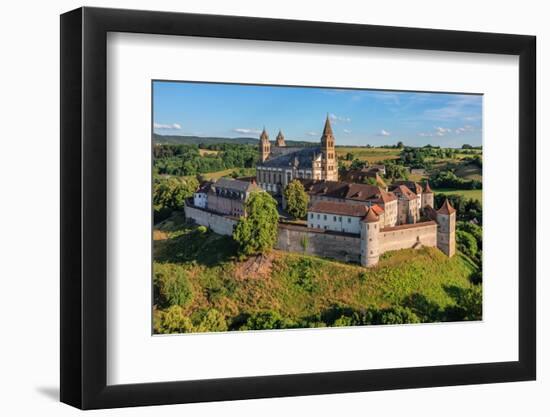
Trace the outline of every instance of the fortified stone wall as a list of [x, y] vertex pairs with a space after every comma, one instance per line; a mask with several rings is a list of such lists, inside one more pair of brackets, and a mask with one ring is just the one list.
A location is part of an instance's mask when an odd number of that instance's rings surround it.
[[324, 257], [331, 258], [347, 262], [360, 262], [360, 240], [359, 236], [350, 235], [322, 230], [313, 230], [306, 227], [281, 224], [279, 227], [279, 233], [276, 248], [282, 250], [293, 252], [304, 253]]
[[380, 254], [389, 251], [417, 247], [415, 246], [437, 247], [437, 223], [430, 221], [423, 225], [419, 223], [409, 225], [405, 225], [381, 229], [379, 233], [379, 246]]
[[237, 220], [209, 212], [205, 210], [186, 205], [185, 208], [185, 213], [186, 217], [194, 220], [198, 224], [209, 228], [216, 233], [223, 235], [232, 235], [234, 227], [237, 223]]
[[[326, 230], [314, 229], [296, 225], [280, 224], [276, 248], [291, 252], [303, 253], [340, 260], [346, 262], [353, 262], [360, 263], [362, 242], [360, 236]], [[378, 253], [381, 254], [388, 251], [419, 247], [438, 247], [438, 227], [435, 221], [383, 228], [378, 233]], [[236, 219], [213, 213], [187, 204], [185, 210], [186, 217], [192, 219], [198, 224], [209, 228], [216, 233], [231, 236], [237, 223]]]

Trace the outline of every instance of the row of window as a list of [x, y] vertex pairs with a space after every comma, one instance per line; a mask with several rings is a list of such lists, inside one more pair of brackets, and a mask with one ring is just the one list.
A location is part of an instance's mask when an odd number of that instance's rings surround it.
[[[338, 218], [339, 223], [340, 222], [342, 222], [342, 216], [333, 216], [333, 221], [336, 222]], [[315, 214], [311, 212], [309, 217], [312, 221], [315, 217]], [[323, 216], [323, 220], [327, 221], [328, 217], [325, 213]], [[349, 223], [351, 223], [351, 219], [349, 216], [347, 219], [348, 224]], [[320, 214], [316, 214], [318, 220], [319, 220], [321, 215]]]

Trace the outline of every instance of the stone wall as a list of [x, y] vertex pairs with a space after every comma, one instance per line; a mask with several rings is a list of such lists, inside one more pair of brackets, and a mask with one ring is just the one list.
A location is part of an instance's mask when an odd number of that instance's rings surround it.
[[[310, 254], [322, 257], [331, 258], [342, 261], [360, 263], [361, 253], [361, 238], [356, 235], [310, 228], [303, 226], [284, 224], [280, 224], [276, 248], [285, 251]], [[419, 247], [437, 247], [437, 222], [429, 222], [412, 224], [383, 228], [379, 231], [379, 253], [403, 249]], [[223, 235], [232, 235], [237, 219], [213, 213], [187, 204], [185, 210], [186, 217], [193, 220], [198, 224], [209, 228], [216, 233]]]
[[[334, 232], [323, 230], [312, 230], [304, 226], [300, 226], [281, 224], [279, 227], [279, 234], [276, 248], [282, 250], [293, 252], [303, 253], [340, 260], [346, 262], [360, 262], [360, 238], [357, 236]], [[304, 246], [304, 239], [306, 243]]]
[[379, 248], [380, 254], [389, 251], [423, 246], [430, 247], [437, 247], [437, 223], [431, 221], [429, 222], [403, 225], [394, 227], [382, 228], [379, 233]]
[[238, 220], [224, 216], [223, 216], [209, 212], [203, 209], [196, 208], [187, 204], [185, 207], [185, 212], [186, 218], [195, 220], [194, 221], [198, 224], [209, 228], [216, 233], [223, 235], [232, 235], [234, 228]]

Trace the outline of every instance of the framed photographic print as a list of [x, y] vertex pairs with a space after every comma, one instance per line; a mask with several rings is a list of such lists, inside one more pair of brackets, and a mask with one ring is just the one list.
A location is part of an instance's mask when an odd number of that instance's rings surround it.
[[533, 380], [536, 374], [535, 259], [535, 38], [530, 36], [144, 11], [82, 8], [61, 15], [61, 239], [61, 401], [85, 409]]

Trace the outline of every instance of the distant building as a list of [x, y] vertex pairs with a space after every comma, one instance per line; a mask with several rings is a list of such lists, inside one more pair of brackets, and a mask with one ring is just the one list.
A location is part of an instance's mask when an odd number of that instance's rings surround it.
[[244, 204], [252, 192], [263, 190], [253, 182], [249, 182], [222, 178], [213, 183], [205, 183], [193, 194], [193, 202], [196, 207], [204, 208], [217, 213], [234, 216], [241, 216], [245, 215]]
[[335, 139], [328, 115], [320, 141], [320, 146], [302, 147], [288, 147], [280, 130], [273, 147], [265, 129], [261, 132], [259, 145], [261, 162], [256, 166], [256, 181], [264, 190], [276, 195], [281, 195], [285, 186], [294, 179], [305, 179], [328, 180], [336, 181], [338, 177], [338, 171], [335, 147]]
[[369, 179], [377, 185], [387, 190], [387, 186], [385, 182], [380, 175], [383, 172], [378, 168], [364, 168], [360, 170], [345, 170], [341, 173], [340, 178], [341, 181], [359, 183], [370, 183]]
[[202, 208], [206, 208], [208, 199], [207, 200], [207, 195], [212, 186], [212, 182], [208, 181], [207, 181], [202, 184], [201, 184], [199, 188], [193, 195], [193, 202], [194, 206]]

